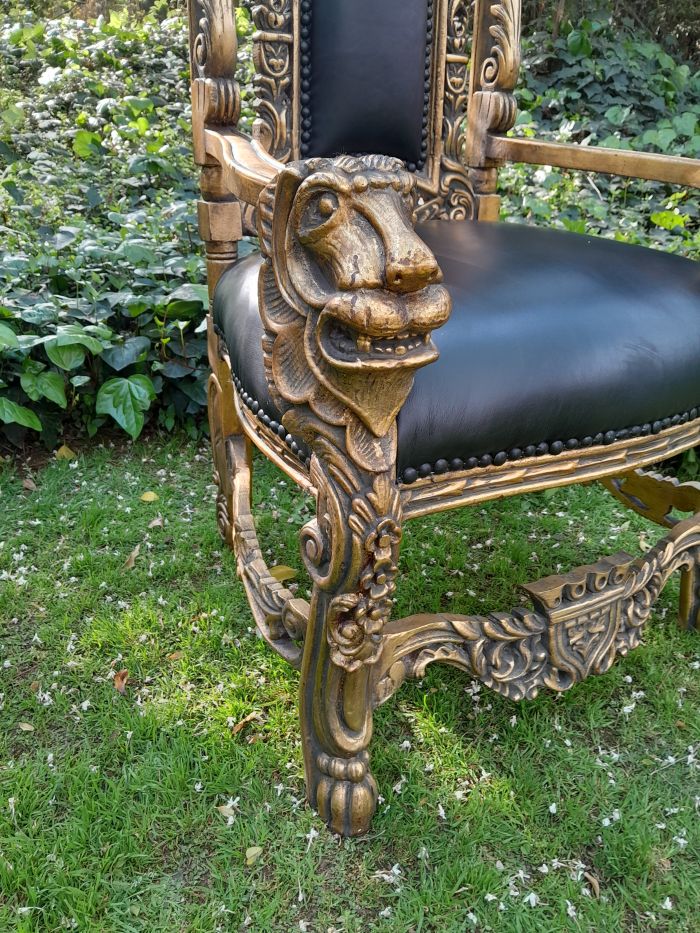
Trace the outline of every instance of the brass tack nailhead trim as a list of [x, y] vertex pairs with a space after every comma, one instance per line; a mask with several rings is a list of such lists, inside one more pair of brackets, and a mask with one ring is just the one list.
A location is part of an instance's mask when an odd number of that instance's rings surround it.
[[399, 478], [402, 483], [409, 485], [428, 476], [487, 467], [492, 465], [500, 466], [509, 461], [514, 461], [535, 456], [551, 455], [555, 456], [565, 451], [585, 447], [611, 444], [615, 442], [658, 433], [671, 427], [694, 420], [698, 417], [698, 407], [693, 407], [688, 411], [641, 425], [589, 435], [580, 439], [574, 438], [564, 441], [558, 440], [514, 448], [494, 454], [484, 454], [479, 457], [455, 458], [449, 461], [441, 458], [432, 463], [425, 463], [416, 468], [406, 466]]

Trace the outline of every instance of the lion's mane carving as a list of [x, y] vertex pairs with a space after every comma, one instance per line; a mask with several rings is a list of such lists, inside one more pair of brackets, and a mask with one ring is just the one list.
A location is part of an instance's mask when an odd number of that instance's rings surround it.
[[[363, 468], [375, 471], [389, 468], [395, 459], [396, 431], [395, 418], [410, 391], [415, 370], [435, 360], [438, 354], [430, 334], [447, 320], [452, 305], [433, 254], [412, 229], [414, 179], [397, 159], [382, 156], [340, 157], [332, 159], [319, 158], [288, 164], [258, 199], [258, 227], [264, 261], [259, 277], [259, 304], [266, 334], [263, 339], [267, 380], [275, 403], [282, 412], [306, 404], [323, 423], [345, 427], [348, 453]], [[293, 430], [295, 418], [285, 417], [284, 424]]]

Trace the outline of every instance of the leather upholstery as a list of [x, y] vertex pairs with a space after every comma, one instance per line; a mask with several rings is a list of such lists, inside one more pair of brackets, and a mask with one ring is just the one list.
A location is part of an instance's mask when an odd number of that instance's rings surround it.
[[[433, 337], [441, 353], [438, 361], [416, 372], [415, 385], [399, 416], [399, 470], [437, 461], [492, 456], [548, 441], [554, 452], [570, 439], [584, 439], [686, 413], [700, 404], [700, 264], [657, 251], [592, 237], [519, 225], [432, 221], [416, 229], [436, 255], [453, 300], [452, 317]], [[258, 256], [252, 255], [236, 265], [221, 278], [214, 299], [214, 316], [230, 347], [232, 367], [247, 391], [276, 419], [263, 374], [260, 323], [257, 306]]]
[[428, 33], [427, 0], [322, 0], [315, 0], [310, 5], [307, 39], [302, 39], [302, 119], [301, 134], [302, 156], [333, 156], [344, 153], [356, 154], [374, 152], [397, 157], [415, 165], [421, 158], [422, 123], [425, 109], [425, 68]]

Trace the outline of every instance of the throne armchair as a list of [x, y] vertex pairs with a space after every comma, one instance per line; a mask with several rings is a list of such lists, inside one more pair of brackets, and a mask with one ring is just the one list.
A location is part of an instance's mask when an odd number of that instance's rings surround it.
[[[368, 830], [378, 792], [368, 764], [373, 709], [434, 660], [456, 665], [513, 700], [534, 698], [541, 689], [566, 690], [637, 646], [655, 600], [670, 574], [681, 570], [680, 623], [695, 627], [700, 607], [700, 485], [667, 479], [645, 468], [700, 442], [700, 265], [643, 248], [557, 231], [498, 223], [497, 166], [510, 159], [585, 168], [700, 186], [700, 167], [693, 160], [510, 139], [506, 134], [515, 121], [514, 89], [519, 67], [520, 1], [476, 2], [472, 41], [467, 0], [267, 0], [253, 7], [258, 113], [251, 138], [238, 131], [235, 24], [231, 0], [190, 0], [194, 152], [201, 171], [200, 227], [206, 247], [211, 306], [209, 408], [220, 532], [232, 549], [258, 628], [271, 647], [300, 671], [300, 713], [309, 800], [333, 830], [350, 836]], [[519, 493], [590, 480], [600, 480], [621, 502], [667, 528], [666, 538], [639, 559], [622, 552], [525, 587], [533, 607], [469, 617], [442, 613], [391, 619], [403, 523], [409, 519]], [[316, 517], [300, 530], [301, 555], [313, 585], [310, 602], [296, 597], [269, 572], [258, 543], [250, 497], [254, 446], [316, 499]], [[258, 237], [259, 250], [238, 260], [236, 243], [246, 231]]]

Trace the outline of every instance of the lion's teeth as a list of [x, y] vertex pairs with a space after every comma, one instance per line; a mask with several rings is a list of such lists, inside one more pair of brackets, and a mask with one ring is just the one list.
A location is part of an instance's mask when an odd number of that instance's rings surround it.
[[430, 339], [430, 335], [431, 334], [428, 333], [424, 334], [422, 339], [424, 344], [426, 345], [429, 343]]
[[356, 343], [358, 350], [365, 352], [370, 352], [372, 348], [371, 340], [368, 336], [363, 335], [356, 337]]
[[397, 346], [395, 351], [396, 355], [402, 356], [403, 355], [407, 352], [406, 347], [402, 345], [398, 345], [400, 346]]

